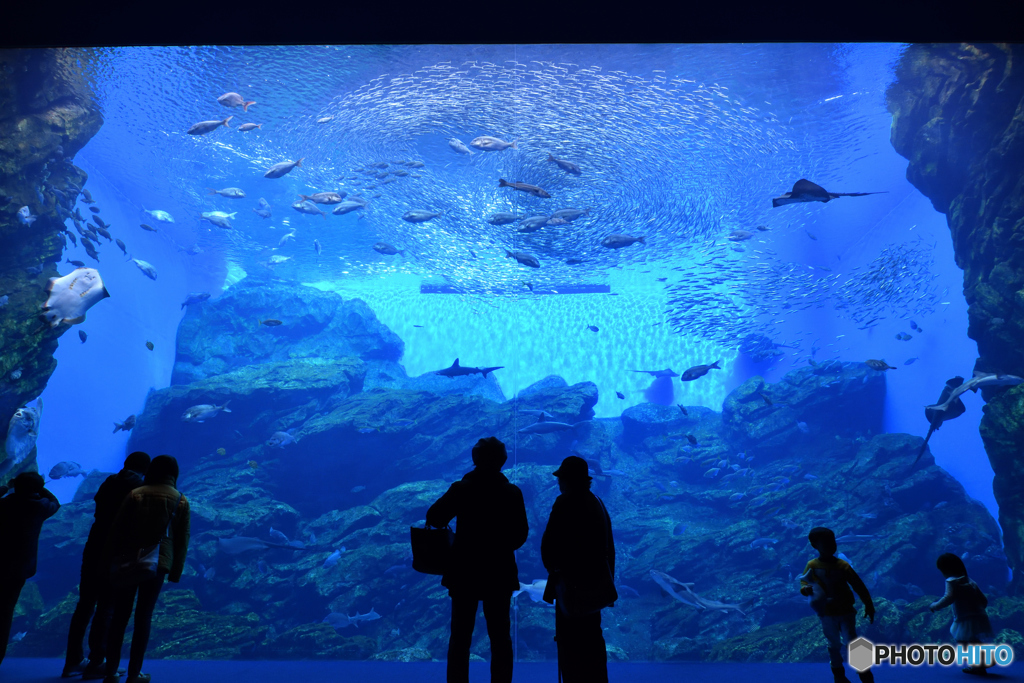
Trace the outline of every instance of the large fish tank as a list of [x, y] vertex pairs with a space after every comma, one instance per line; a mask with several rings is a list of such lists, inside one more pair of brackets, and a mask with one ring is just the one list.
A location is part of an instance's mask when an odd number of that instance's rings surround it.
[[[71, 274], [76, 260], [97, 271], [109, 294], [63, 331], [45, 387], [36, 449], [19, 467], [62, 476], [47, 483], [64, 505], [41, 532], [38, 573], [22, 592], [8, 657], [62, 657], [96, 488], [134, 449], [177, 457], [193, 516], [185, 576], [161, 593], [148, 659], [444, 661], [448, 642], [449, 600], [437, 577], [412, 570], [408, 528], [423, 523], [427, 507], [472, 467], [469, 451], [478, 438], [495, 435], [509, 447], [505, 474], [525, 493], [531, 536], [516, 554], [523, 589], [512, 601], [516, 661], [553, 661], [554, 609], [539, 600], [540, 538], [558, 488], [551, 472], [569, 454], [586, 457], [615, 528], [619, 601], [603, 615], [611, 662], [818, 662], [828, 662], [820, 626], [798, 588], [812, 526], [828, 526], [873, 595], [880, 617], [862, 633], [879, 642], [947, 642], [950, 614], [926, 612], [944, 588], [934, 560], [944, 551], [959, 554], [991, 602], [1005, 596], [1011, 576], [1002, 547], [989, 463], [979, 434], [982, 394], [965, 393], [966, 414], [941, 426], [915, 462], [929, 425], [924, 412], [952, 376], [970, 377], [979, 349], [967, 335], [967, 306], [946, 220], [906, 178], [907, 161], [892, 148], [886, 97], [903, 44], [769, 45], [179, 47], [79, 49], [62, 52], [63, 68], [80, 76], [103, 123], [72, 160], [88, 180], [57, 203], [42, 182], [31, 215], [50, 207], [74, 236], [76, 208], [87, 230], [95, 213], [125, 248], [100, 236], [98, 262], [78, 243], [41, 255], [43, 274], [5, 273], [34, 282], [41, 306], [47, 279]], [[772, 207], [802, 178], [835, 193], [875, 193]], [[671, 579], [730, 609], [699, 609], [664, 589]], [[327, 191], [358, 200], [346, 213], [300, 198]], [[538, 410], [571, 428], [533, 434]], [[489, 659], [486, 631], [478, 620], [472, 653]], [[1021, 633], [992, 617], [1000, 641], [1021, 643]], [[481, 135], [516, 145], [496, 151], [470, 146]], [[522, 220], [578, 208], [531, 231]], [[550, 198], [500, 185], [499, 179], [541, 187]], [[187, 134], [193, 124], [230, 118], [204, 135]], [[606, 246], [609, 234], [643, 238], [619, 249]], [[189, 407], [214, 406], [204, 421], [183, 419]], [[302, 160], [279, 178], [264, 177], [275, 164]], [[217, 99], [228, 92], [256, 104], [226, 107]], [[491, 371], [446, 376], [453, 364]], [[110, 431], [132, 415], [134, 429]]]

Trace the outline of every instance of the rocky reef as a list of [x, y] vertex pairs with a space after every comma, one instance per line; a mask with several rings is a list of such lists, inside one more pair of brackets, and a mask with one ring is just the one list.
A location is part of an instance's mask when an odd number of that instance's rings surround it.
[[[992, 516], [927, 455], [912, 469], [920, 437], [881, 432], [885, 376], [861, 363], [833, 362], [796, 370], [773, 385], [755, 377], [729, 394], [721, 413], [703, 407], [633, 406], [616, 419], [594, 419], [597, 386], [549, 376], [507, 401], [490, 377], [407, 377], [400, 364], [401, 342], [359, 301], [299, 290], [289, 312], [308, 324], [314, 343], [287, 329], [259, 330], [245, 300], [283, 300], [272, 284], [244, 280], [228, 295], [188, 314], [219, 326], [190, 323], [191, 334], [179, 336], [179, 383], [151, 393], [128, 447], [175, 454], [183, 465], [180, 486], [192, 503], [192, 540], [185, 577], [162, 594], [152, 637], [152, 656], [211, 658], [342, 658], [408, 661], [445, 658], [450, 604], [438, 578], [412, 571], [408, 527], [422, 523], [427, 507], [471, 466], [470, 449], [479, 437], [494, 434], [513, 447], [505, 473], [523, 489], [532, 535], [517, 557], [523, 584], [545, 577], [539, 550], [541, 533], [557, 491], [553, 467], [574, 450], [592, 462], [595, 490], [607, 503], [615, 528], [620, 601], [605, 613], [606, 637], [612, 659], [820, 661], [825, 656], [818, 629], [796, 579], [813, 552], [805, 539], [809, 527], [827, 524], [840, 536], [839, 546], [876, 595], [880, 616], [865, 632], [893, 642], [942, 638], [949, 616], [922, 614], [924, 600], [944, 587], [934, 559], [945, 551], [965, 556], [973, 578], [987, 591], [1007, 642], [1020, 642], [1024, 603], [1002, 595], [1008, 576]], [[29, 634], [11, 649], [15, 655], [58, 656], [75, 601], [78, 562], [93, 508], [85, 493], [45, 525], [40, 544], [40, 574], [26, 593], [16, 629]], [[553, 608], [523, 592], [515, 600], [519, 657], [526, 660], [553, 659]], [[663, 591], [651, 572], [662, 572], [723, 606], [699, 611]], [[547, 434], [519, 433], [538, 418], [521, 411], [543, 409], [571, 428]], [[185, 409], [200, 402], [231, 407], [201, 424], [181, 420]], [[295, 441], [276, 446], [269, 436], [289, 428]], [[472, 652], [486, 657], [486, 636], [480, 628]], [[102, 475], [94, 473], [82, 485], [91, 492]]]
[[[71, 163], [75, 155], [100, 128], [102, 121], [82, 69], [69, 51], [58, 49], [0, 50], [0, 303], [0, 424], [6, 435], [7, 424], [16, 410], [40, 395], [57, 364], [53, 357], [59, 336], [68, 329], [66, 325], [53, 329], [40, 323], [40, 307], [46, 299], [45, 284], [54, 275], [64, 246], [64, 224], [86, 179], [86, 174]], [[35, 466], [34, 452], [17, 468], [7, 473], [7, 478]], [[26, 205], [37, 220], [25, 226], [16, 213]], [[0, 438], [0, 462], [6, 458]]]
[[[978, 343], [977, 371], [1024, 375], [1024, 219], [1024, 45], [961, 44], [957, 45], [913, 45], [902, 56], [887, 98], [893, 117], [891, 140], [896, 151], [910, 160], [906, 177], [947, 217], [958, 265], [964, 270], [964, 294], [969, 306], [969, 336]], [[1024, 384], [996, 395], [988, 394], [980, 431], [995, 474], [994, 487], [1007, 555], [1015, 572], [1013, 586], [1017, 594], [1024, 590]]]

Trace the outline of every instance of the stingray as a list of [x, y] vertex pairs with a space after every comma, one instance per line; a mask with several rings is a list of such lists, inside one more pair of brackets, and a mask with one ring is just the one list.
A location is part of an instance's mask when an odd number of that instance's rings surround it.
[[[925, 408], [925, 414], [930, 426], [924, 441], [913, 464], [917, 463], [923, 454], [933, 432], [939, 428], [944, 421], [956, 418], [963, 414], [967, 408], [959, 398], [960, 390], [963, 385], [963, 377], [957, 376], [946, 382], [938, 400], [937, 404], [942, 404], [948, 407], [940, 410], [935, 406], [929, 406]], [[952, 395], [956, 392], [956, 396]]]
[[110, 296], [97, 270], [90, 268], [79, 268], [62, 277], [50, 279], [45, 290], [50, 294], [43, 308], [44, 318], [51, 328], [58, 327], [61, 323], [76, 324], [84, 322], [86, 311], [99, 301]]
[[937, 403], [925, 408], [941, 412], [946, 412], [950, 410], [960, 395], [969, 390], [976, 392], [980, 388], [992, 386], [1012, 386], [1024, 383], [1024, 379], [1018, 376], [975, 371], [973, 378], [953, 388], [948, 396], [941, 396]]
[[846, 196], [863, 196], [885, 192], [834, 193], [827, 191], [822, 187], [806, 179], [800, 179], [794, 185], [792, 190], [772, 200], [773, 207], [778, 207], [786, 204], [810, 202], [816, 201], [826, 203], [836, 198]]
[[672, 378], [677, 377], [680, 375], [671, 370], [671, 367], [663, 370], [635, 370], [632, 372], [639, 373], [644, 373], [649, 374], [656, 378], [667, 377]]

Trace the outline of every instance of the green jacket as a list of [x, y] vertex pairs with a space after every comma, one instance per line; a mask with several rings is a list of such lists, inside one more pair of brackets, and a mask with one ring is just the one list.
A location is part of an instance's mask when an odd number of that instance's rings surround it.
[[183, 572], [190, 536], [190, 511], [188, 499], [182, 495], [172, 522], [169, 535], [165, 535], [172, 512], [179, 497], [173, 478], [168, 477], [161, 481], [148, 483], [131, 491], [123, 502], [114, 521], [107, 543], [107, 556], [112, 559], [120, 553], [160, 543], [159, 572], [168, 574], [168, 581], [178, 582]]

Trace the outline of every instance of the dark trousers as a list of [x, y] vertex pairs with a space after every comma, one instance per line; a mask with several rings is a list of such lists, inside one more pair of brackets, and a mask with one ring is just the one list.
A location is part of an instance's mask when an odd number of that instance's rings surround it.
[[564, 615], [556, 600], [555, 634], [559, 670], [564, 683], [608, 683], [607, 654], [601, 626], [601, 615], [600, 611], [590, 615], [571, 617]]
[[66, 666], [78, 665], [84, 657], [83, 640], [92, 619], [92, 626], [89, 632], [89, 660], [95, 667], [104, 659], [106, 648], [106, 637], [112, 613], [108, 576], [92, 562], [86, 561], [82, 565], [79, 590], [79, 599], [71, 621], [66, 652]]
[[476, 596], [452, 595], [451, 631], [447, 659], [447, 683], [468, 683], [470, 650], [477, 612], [481, 599], [491, 648], [491, 683], [511, 683], [513, 668], [513, 649], [511, 637], [510, 606], [511, 596], [510, 592], [503, 594], [481, 598]]
[[0, 662], [2, 662], [7, 649], [15, 609], [22, 589], [25, 583], [25, 579], [0, 575]]
[[125, 633], [137, 592], [138, 600], [135, 609], [134, 629], [127, 673], [130, 677], [140, 673], [150, 634], [152, 617], [166, 574], [162, 573], [155, 578], [130, 587], [116, 586], [112, 588], [113, 615], [107, 636], [106, 669], [107, 676], [116, 676], [121, 657], [121, 651]]

